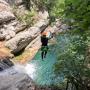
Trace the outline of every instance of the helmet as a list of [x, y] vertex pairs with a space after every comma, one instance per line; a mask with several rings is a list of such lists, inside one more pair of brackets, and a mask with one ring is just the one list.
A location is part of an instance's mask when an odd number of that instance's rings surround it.
[[42, 32], [41, 36], [42, 35], [47, 35], [47, 32]]

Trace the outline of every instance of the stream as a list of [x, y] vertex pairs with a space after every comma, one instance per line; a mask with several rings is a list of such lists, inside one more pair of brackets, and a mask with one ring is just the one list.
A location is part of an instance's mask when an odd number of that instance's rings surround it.
[[[56, 59], [56, 55], [54, 51], [53, 51], [51, 46], [50, 45], [48, 53], [45, 59], [43, 61], [41, 58], [41, 53], [40, 49], [32, 61], [30, 61], [28, 66], [26, 67], [31, 69], [30, 70], [30, 71], [27, 72], [36, 84], [41, 85], [49, 85], [54, 83], [55, 81], [55, 80], [53, 80], [55, 76], [54, 74], [53, 67], [54, 63], [55, 65]], [[61, 82], [63, 78], [60, 78]], [[57, 79], [56, 81], [57, 82]]]
[[[41, 58], [41, 50], [39, 50], [33, 59], [34, 60], [31, 60], [27, 63], [25, 67], [18, 65], [15, 66], [16, 71], [18, 70], [20, 72], [25, 71], [25, 73], [27, 73], [37, 85], [48, 85], [57, 84], [63, 81], [64, 80], [64, 76], [62, 75], [58, 77], [54, 74], [54, 64], [56, 63], [57, 59], [58, 52], [60, 54], [58, 51], [62, 51], [65, 50], [65, 49], [69, 42], [69, 38], [68, 37], [70, 36], [64, 35], [60, 35], [60, 36], [56, 38], [58, 43], [57, 45], [57, 43], [55, 44], [49, 45], [49, 48], [46, 58], [45, 57], [43, 61]], [[12, 72], [12, 71], [11, 69], [11, 73], [14, 73], [16, 72]], [[20, 69], [20, 70], [18, 69], [19, 67]]]
[[30, 60], [28, 63], [27, 67], [26, 67], [28, 75], [32, 78], [35, 83], [39, 85], [46, 85], [57, 84], [58, 82], [62, 82], [64, 78], [63, 78], [64, 76], [62, 75], [58, 77], [55, 77], [54, 70], [54, 64], [56, 63], [57, 59], [58, 51], [60, 55], [60, 51], [63, 51], [68, 47], [71, 40], [70, 37], [70, 35], [66, 34], [62, 35], [64, 34], [60, 35], [59, 36], [58, 38], [57, 36], [58, 43], [57, 45], [53, 45], [49, 46], [49, 50], [45, 59], [43, 61], [41, 58], [41, 51], [39, 50], [33, 59], [34, 60]]
[[[57, 60], [57, 54], [56, 47], [58, 50], [60, 50], [60, 48], [63, 49], [64, 49], [64, 45], [65, 47], [69, 41], [68, 40], [67, 36], [65, 35], [60, 35], [57, 39], [62, 42], [58, 42], [60, 45], [59, 49], [57, 47], [57, 45], [53, 45], [49, 46], [49, 50], [45, 59], [43, 61], [41, 58], [41, 51], [39, 50], [33, 59], [34, 60], [30, 60], [27, 66], [27, 72], [28, 74], [33, 80], [36, 84], [41, 85], [48, 85], [55, 84], [59, 82], [62, 82], [63, 80], [63, 76], [57, 77], [55, 77], [54, 70], [54, 65]], [[30, 67], [30, 70], [28, 70], [29, 69]]]

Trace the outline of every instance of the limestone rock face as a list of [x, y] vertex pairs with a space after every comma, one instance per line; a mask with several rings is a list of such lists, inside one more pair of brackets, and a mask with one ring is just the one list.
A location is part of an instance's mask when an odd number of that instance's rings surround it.
[[28, 45], [28, 44], [32, 39], [32, 37], [29, 31], [26, 31], [18, 34], [13, 38], [6, 42], [6, 46], [10, 48], [14, 54], [15, 53], [16, 53], [23, 49], [24, 47]]
[[[12, 38], [16, 35], [17, 32], [16, 31], [17, 29], [22, 27], [22, 23], [21, 23], [16, 19], [16, 17], [14, 16], [12, 9], [9, 4], [8, 4], [10, 2], [14, 3], [14, 0], [0, 0], [0, 40], [4, 40], [5, 39], [5, 40], [8, 40]], [[8, 1], [6, 2], [6, 1]], [[8, 2], [8, 3], [7, 3]]]
[[15, 28], [12, 26], [10, 26], [6, 25], [8, 26], [5, 25], [2, 31], [2, 35], [4, 36], [6, 40], [10, 40], [9, 39], [15, 36]]
[[23, 26], [20, 24], [19, 23], [17, 20], [14, 20], [6, 24], [2, 24], [2, 27], [0, 29], [0, 40], [4, 40], [2, 39], [8, 40], [12, 38], [16, 35], [17, 32], [16, 31]]
[[39, 12], [39, 17], [40, 19], [44, 19], [49, 18], [49, 16], [48, 11], [44, 10], [42, 11], [44, 12], [40, 11]]
[[46, 21], [41, 21], [43, 20], [39, 21], [40, 22], [36, 24], [32, 27], [31, 27], [27, 30], [19, 33], [13, 38], [8, 41], [7, 41], [5, 45], [6, 45], [6, 47], [10, 48], [12, 50], [12, 54], [13, 52], [14, 54], [20, 51], [28, 45], [43, 29], [45, 29], [48, 24], [48, 21], [44, 20]]
[[13, 13], [11, 13], [11, 9], [9, 5], [5, 2], [1, 0], [0, 3], [0, 23], [3, 23], [7, 21], [15, 19], [15, 15], [14, 17]]
[[[1, 23], [0, 28], [0, 40], [7, 39], [9, 39], [15, 36], [15, 31], [14, 33], [15, 29], [16, 28], [12, 27], [14, 26], [9, 23], [15, 19], [15, 18], [14, 14], [12, 12], [10, 7], [8, 3], [7, 4], [4, 0], [0, 0], [0, 25]], [[10, 24], [10, 25], [9, 26], [9, 24]]]
[[14, 15], [10, 12], [6, 11], [1, 11], [0, 14], [0, 23], [1, 23], [15, 19]]

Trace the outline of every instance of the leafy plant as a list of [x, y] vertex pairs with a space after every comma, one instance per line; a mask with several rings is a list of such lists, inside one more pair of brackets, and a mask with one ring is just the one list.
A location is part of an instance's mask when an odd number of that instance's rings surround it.
[[18, 8], [19, 7], [14, 7], [13, 10], [13, 12], [16, 17], [20, 22], [25, 24], [28, 25], [32, 25], [34, 22], [34, 18], [32, 18], [36, 15], [36, 11], [35, 10], [27, 11], [27, 13], [21, 14], [19, 13]]
[[84, 42], [82, 37], [80, 37], [80, 35], [75, 36], [77, 35], [75, 35], [73, 36], [69, 34], [69, 36], [68, 37], [64, 36], [62, 37], [67, 38], [66, 40], [62, 41], [62, 39], [58, 39], [60, 40], [60, 44], [59, 42], [58, 47], [59, 48], [57, 54], [58, 52], [58, 60], [55, 65], [55, 72], [57, 76], [61, 76], [59, 75], [63, 73], [65, 78], [67, 78], [67, 81], [75, 86], [76, 90], [89, 90], [87, 89], [88, 85], [88, 82], [87, 84], [85, 83], [89, 81], [87, 81], [87, 78], [90, 78], [90, 69], [85, 65], [87, 65], [85, 61], [86, 61], [86, 50], [87, 44]]

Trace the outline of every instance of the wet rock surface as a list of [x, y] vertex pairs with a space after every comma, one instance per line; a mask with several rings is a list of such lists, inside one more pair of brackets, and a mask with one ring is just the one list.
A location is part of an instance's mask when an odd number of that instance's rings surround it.
[[[18, 64], [19, 65], [13, 65], [6, 69], [4, 68], [5, 69], [1, 71], [0, 72], [0, 90], [52, 90], [50, 87], [46, 86], [40, 86], [36, 85], [28, 75], [26, 71], [25, 66], [22, 66]], [[6, 67], [6, 66], [4, 63], [3, 65]], [[0, 64], [1, 66], [1, 61]], [[1, 67], [0, 69], [1, 70]]]
[[14, 66], [10, 68], [1, 72], [0, 73], [0, 82], [1, 80], [0, 86], [0, 90], [35, 90], [35, 85], [28, 75], [24, 73], [19, 71], [16, 69], [15, 70], [15, 66]]
[[2, 71], [13, 66], [15, 64], [11, 61], [10, 57], [11, 59], [11, 54], [6, 52], [3, 48], [3, 51], [1, 47], [0, 50], [0, 71]]

